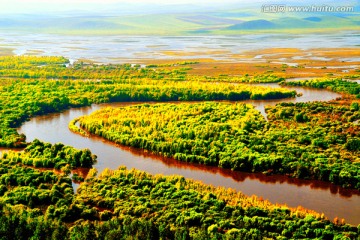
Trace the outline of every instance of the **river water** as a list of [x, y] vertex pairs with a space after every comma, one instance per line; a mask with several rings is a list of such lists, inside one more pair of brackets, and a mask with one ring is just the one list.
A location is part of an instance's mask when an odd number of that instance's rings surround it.
[[[0, 34], [0, 53], [2, 49], [10, 51], [15, 55], [30, 55], [63, 56], [69, 59], [75, 60], [84, 59], [91, 60], [97, 63], [139, 63], [143, 60], [166, 59], [178, 59], [180, 58], [191, 59], [211, 58], [216, 60], [256, 62], [267, 62], [266, 56], [259, 55], [253, 59], [236, 57], [237, 54], [241, 54], [248, 51], [273, 48], [297, 48], [303, 50], [322, 48], [331, 48], [358, 47], [359, 41], [359, 33], [351, 31], [335, 33], [297, 34], [244, 34], [224, 36], [219, 35], [211, 36], [141, 36], [109, 35], [105, 36], [97, 35], [91, 36], [48, 34], [38, 34], [19, 32], [2, 31]], [[299, 56], [294, 56], [293, 60], [297, 61], [302, 59], [317, 60], [326, 60], [327, 58], [313, 58], [317, 56], [305, 55], [301, 52]], [[349, 57], [343, 61], [350, 62], [358, 60], [358, 57]]]
[[[318, 181], [299, 180], [281, 176], [267, 176], [260, 174], [238, 172], [195, 164], [185, 163], [147, 153], [142, 150], [116, 145], [102, 138], [94, 136], [88, 138], [75, 134], [68, 130], [68, 122], [77, 117], [88, 114], [103, 107], [109, 106], [116, 107], [130, 105], [139, 103], [110, 103], [68, 110], [60, 113], [36, 117], [25, 123], [17, 130], [21, 133], [25, 133], [28, 142], [37, 138], [44, 141], [54, 143], [61, 142], [79, 148], [88, 148], [98, 156], [98, 162], [93, 166], [100, 172], [107, 168], [116, 169], [120, 166], [125, 166], [129, 169], [134, 168], [154, 174], [171, 175], [175, 174], [216, 186], [236, 189], [249, 196], [256, 195], [275, 203], [286, 204], [291, 207], [301, 206], [322, 213], [331, 220], [335, 217], [345, 218], [346, 222], [356, 225], [360, 223], [360, 192], [352, 190], [347, 190], [331, 184]], [[264, 113], [264, 106], [283, 102], [326, 101], [340, 97], [340, 95], [326, 90], [311, 89], [298, 87], [288, 87], [304, 94], [294, 99], [288, 99], [265, 101], [247, 101]], [[269, 86], [277, 87], [277, 84], [265, 84]]]

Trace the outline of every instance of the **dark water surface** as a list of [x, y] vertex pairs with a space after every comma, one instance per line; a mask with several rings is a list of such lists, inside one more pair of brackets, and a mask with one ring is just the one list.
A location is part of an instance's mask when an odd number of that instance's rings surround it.
[[[275, 203], [286, 204], [291, 207], [301, 206], [325, 214], [330, 220], [335, 217], [344, 218], [349, 223], [356, 225], [360, 223], [360, 195], [358, 191], [344, 189], [325, 182], [293, 179], [283, 176], [267, 176], [260, 174], [238, 172], [195, 164], [185, 163], [147, 153], [142, 150], [116, 145], [102, 138], [94, 136], [87, 138], [73, 133], [68, 130], [68, 123], [73, 119], [80, 116], [89, 114], [94, 111], [107, 106], [116, 107], [130, 105], [138, 103], [114, 103], [110, 104], [104, 104], [68, 110], [61, 113], [44, 116], [36, 117], [25, 123], [19, 128], [19, 132], [26, 135], [29, 142], [36, 138], [48, 142], [55, 143], [59, 142], [79, 148], [88, 148], [98, 156], [98, 163], [94, 166], [100, 172], [106, 168], [115, 169], [122, 165], [129, 169], [134, 168], [154, 174], [171, 175], [175, 174], [216, 186], [236, 189], [247, 195], [256, 195]], [[341, 95], [324, 90], [291, 87], [304, 95], [295, 99], [264, 101], [246, 101], [255, 105], [259, 110], [263, 111], [265, 105], [288, 101], [294, 102], [313, 101], [328, 101]], [[276, 87], [276, 83], [271, 86]]]

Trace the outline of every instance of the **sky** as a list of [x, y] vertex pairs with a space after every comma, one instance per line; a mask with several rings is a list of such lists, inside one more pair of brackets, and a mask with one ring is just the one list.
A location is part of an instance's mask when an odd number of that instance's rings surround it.
[[0, 13], [4, 14], [21, 13], [45, 13], [54, 12], [79, 11], [88, 11], [92, 12], [105, 11], [109, 9], [113, 9], [114, 5], [118, 9], [133, 9], [140, 8], [147, 9], [148, 7], [152, 8], [156, 8], [157, 5], [165, 5], [188, 4], [201, 6], [211, 8], [212, 6], [237, 5], [245, 4], [256, 1], [263, 1], [261, 0], [186, 0], [132, 0], [134, 1], [128, 0], [0, 0]]
[[[60, 0], [62, 1], [54, 0], [0, 0], [0, 11], [9, 13], [14, 12], [29, 12], [31, 11], [40, 12], [44, 10], [51, 11], [58, 11], [85, 10], [98, 10], [102, 8], [106, 8], [107, 6], [118, 5], [118, 6], [125, 5], [144, 5], [142, 4], [160, 5], [189, 4], [202, 5], [204, 6], [214, 4], [227, 4], [244, 3], [255, 2], [250, 0], [207, 0], [159, 0], [132, 0], [134, 1], [128, 0]], [[260, 0], [254, 0], [257, 1], [262, 1]]]
[[[280, 3], [284, 4], [295, 3], [301, 4], [314, 3], [314, 0], [60, 0], [0, 0], [0, 13], [4, 14], [21, 13], [49, 13], [54, 12], [79, 11], [107, 11], [116, 5], [116, 9], [127, 8], [131, 10], [131, 7], [150, 5], [150, 8], [157, 8], [153, 5], [163, 5], [186, 4], [195, 5], [206, 8], [231, 6], [232, 7], [248, 5], [258, 5], [266, 3]], [[338, 1], [332, 0], [317, 0], [315, 4], [319, 4], [327, 2], [338, 3]], [[353, 0], [344, 0], [340, 3], [344, 4], [355, 1]], [[358, 0], [354, 2], [360, 2]]]

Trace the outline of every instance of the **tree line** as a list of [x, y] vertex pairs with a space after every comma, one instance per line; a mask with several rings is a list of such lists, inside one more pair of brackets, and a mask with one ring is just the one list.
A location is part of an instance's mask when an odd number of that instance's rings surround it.
[[351, 95], [357, 98], [358, 100], [360, 97], [360, 84], [354, 81], [349, 80], [345, 80], [341, 78], [337, 78], [333, 79], [321, 78], [323, 79], [316, 79], [300, 81], [282, 82], [282, 84], [292, 86], [303, 86], [317, 88], [325, 88], [335, 92], [343, 93]]
[[[99, 103], [121, 101], [189, 101], [212, 100], [237, 100], [287, 98], [295, 96], [296, 92], [281, 88], [277, 89], [255, 86], [236, 85], [225, 83], [209, 84], [197, 81], [185, 81], [153, 80], [129, 77], [118, 80], [106, 79], [109, 73], [118, 75], [117, 69], [123, 70], [135, 68], [130, 65], [108, 65], [101, 66], [83, 67], [79, 72], [84, 73], [94, 71], [100, 73], [99, 79], [89, 80], [64, 80], [60, 78], [56, 80], [44, 79], [28, 79], [8, 78], [0, 80], [0, 147], [25, 147], [26, 136], [17, 134], [15, 128], [33, 116], [57, 112], [73, 107], [87, 106], [93, 103]], [[34, 69], [45, 72], [47, 67], [69, 69], [61, 66], [69, 61], [61, 57], [0, 57], [0, 70], [12, 71]], [[61, 77], [62, 72], [55, 72]], [[97, 70], [99, 68], [106, 70]]]
[[131, 170], [122, 167], [114, 171], [107, 169], [97, 176], [96, 170], [92, 168], [76, 193], [74, 193], [68, 171], [56, 171], [51, 167], [45, 169], [31, 166], [27, 163], [35, 160], [45, 162], [40, 166], [49, 166], [47, 161], [67, 161], [71, 164], [70, 158], [77, 159], [78, 153], [82, 151], [57, 144], [50, 144], [36, 141], [23, 152], [9, 152], [0, 159], [0, 233], [1, 239], [198, 239], [262, 239], [267, 238], [286, 239], [290, 238], [357, 239], [360, 233], [360, 228], [348, 225], [342, 220], [329, 221], [321, 214], [301, 208], [289, 208], [285, 206], [271, 204], [254, 196], [248, 197], [231, 189], [216, 188], [178, 176], [151, 175], [143, 171]]

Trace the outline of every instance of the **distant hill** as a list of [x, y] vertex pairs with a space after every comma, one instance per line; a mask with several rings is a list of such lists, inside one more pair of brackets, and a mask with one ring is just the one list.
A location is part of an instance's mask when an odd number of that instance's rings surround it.
[[189, 16], [181, 16], [177, 18], [185, 21], [203, 25], [214, 26], [212, 25], [231, 24], [235, 24], [243, 22], [242, 20], [233, 19], [229, 18], [220, 17], [205, 15], [193, 15]]
[[320, 22], [323, 20], [321, 18], [317, 17], [308, 17], [303, 19], [306, 20], [314, 22]]
[[71, 24], [71, 28], [78, 29], [115, 29], [124, 28], [128, 28], [128, 26], [118, 24], [110, 22], [102, 21], [84, 21], [75, 24]]
[[261, 19], [257, 20], [255, 20], [243, 22], [244, 23], [235, 24], [227, 28], [227, 29], [232, 30], [253, 30], [268, 29], [272, 29], [276, 28], [276, 24], [273, 23], [273, 22]]
[[[291, 31], [298, 32], [341, 31], [346, 30], [360, 30], [360, 12], [348, 12], [290, 13], [286, 12], [279, 14], [261, 12], [261, 6], [254, 4], [247, 6], [234, 5], [221, 7], [209, 6], [203, 9], [192, 5], [172, 5], [160, 6], [149, 4], [137, 9], [137, 2], [126, 6], [116, 6], [112, 9], [85, 12], [73, 10], [68, 12], [40, 14], [0, 14], [0, 30], [13, 31], [25, 31], [33, 33], [39, 32], [43, 33], [76, 34], [118, 34], [135, 35], [187, 35], [238, 34], [246, 32], [285, 32], [290, 33]], [[355, 9], [359, 8], [356, 4]]]

